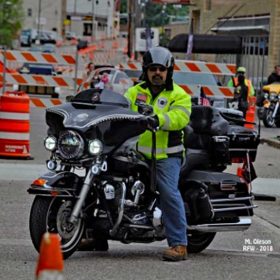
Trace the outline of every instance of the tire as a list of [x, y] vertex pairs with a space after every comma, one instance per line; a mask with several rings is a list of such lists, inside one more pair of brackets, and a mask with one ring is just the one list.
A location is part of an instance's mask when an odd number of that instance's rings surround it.
[[205, 233], [194, 231], [189, 231], [188, 234], [188, 253], [198, 253], [206, 249], [213, 240], [216, 234], [215, 232]]
[[[67, 222], [70, 214], [73, 208], [73, 201], [63, 198], [55, 197], [57, 198], [42, 196], [36, 196], [33, 202], [31, 209], [29, 222], [29, 226], [32, 242], [36, 250], [39, 252], [40, 248], [40, 244], [42, 236], [47, 231], [51, 233], [58, 233], [61, 239], [61, 248], [63, 255], [64, 259], [66, 259], [72, 255], [76, 251], [81, 239], [84, 232], [84, 220], [80, 218], [77, 222], [75, 226]], [[59, 216], [62, 219], [58, 219]]]
[[265, 127], [270, 128], [274, 126], [275, 122], [275, 121], [272, 117], [273, 111], [272, 111], [269, 109], [264, 109], [263, 116], [263, 123]]

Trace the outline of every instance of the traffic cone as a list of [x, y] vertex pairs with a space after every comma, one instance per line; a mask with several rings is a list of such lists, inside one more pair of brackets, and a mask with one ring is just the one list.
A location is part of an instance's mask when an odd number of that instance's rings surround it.
[[63, 272], [63, 257], [60, 245], [59, 234], [49, 233], [48, 232], [43, 235], [40, 247], [40, 253], [37, 265], [36, 272], [36, 280], [63, 280], [62, 270]]
[[[246, 113], [245, 119], [247, 120], [245, 121], [251, 122], [255, 122], [255, 118], [256, 104], [256, 97], [252, 96], [253, 97], [249, 97], [249, 107]], [[245, 124], [244, 126], [247, 128], [254, 129], [254, 124]]]

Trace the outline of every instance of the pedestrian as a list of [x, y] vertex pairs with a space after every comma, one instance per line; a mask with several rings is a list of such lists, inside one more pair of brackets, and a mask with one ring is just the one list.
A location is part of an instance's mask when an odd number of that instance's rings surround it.
[[272, 83], [276, 82], [280, 83], [280, 65], [275, 65], [274, 70], [269, 76], [267, 82], [267, 84], [272, 84]]
[[246, 116], [246, 112], [248, 108], [249, 104], [249, 97], [255, 95], [255, 91], [253, 86], [250, 80], [246, 78], [246, 68], [241, 66], [237, 68], [237, 69], [235, 77], [231, 77], [233, 78], [229, 80], [227, 87], [234, 87], [234, 100], [238, 101], [238, 110], [242, 111], [244, 117]]
[[[180, 261], [186, 259], [187, 255], [187, 224], [184, 204], [178, 186], [179, 175], [184, 153], [184, 146], [182, 142], [183, 136], [183, 130], [189, 122], [191, 111], [191, 98], [180, 86], [173, 82], [173, 78], [174, 58], [168, 49], [161, 47], [153, 47], [144, 54], [143, 59], [143, 81], [136, 85], [128, 89], [125, 95], [130, 101], [132, 111], [138, 111], [139, 101], [153, 106], [154, 114], [149, 120], [149, 129], [156, 129], [156, 158], [157, 178], [156, 183], [159, 194], [163, 220], [166, 235], [169, 248], [163, 252], [163, 259], [171, 261]], [[145, 155], [146, 159], [151, 159], [152, 132], [148, 130], [140, 136], [138, 142], [138, 151]]]
[[91, 87], [89, 88], [94, 88], [96, 83], [100, 80], [97, 79], [99, 78], [94, 75], [95, 67], [94, 63], [90, 62], [89, 62], [86, 67], [85, 72], [83, 74], [83, 84], [87, 84]]

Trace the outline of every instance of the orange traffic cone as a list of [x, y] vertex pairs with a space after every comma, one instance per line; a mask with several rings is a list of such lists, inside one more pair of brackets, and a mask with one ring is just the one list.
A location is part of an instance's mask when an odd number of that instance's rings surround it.
[[47, 232], [43, 235], [40, 247], [40, 253], [36, 270], [36, 280], [47, 280], [45, 279], [53, 280], [62, 280], [63, 278], [62, 274], [63, 268], [63, 257], [62, 252], [60, 246], [60, 240], [58, 234], [50, 233]]
[[[253, 97], [249, 97], [249, 107], [246, 113], [245, 119], [247, 120], [245, 121], [251, 122], [255, 122], [255, 118], [256, 104], [256, 97], [252, 96]], [[245, 124], [244, 126], [247, 128], [255, 129], [254, 128], [254, 124]]]

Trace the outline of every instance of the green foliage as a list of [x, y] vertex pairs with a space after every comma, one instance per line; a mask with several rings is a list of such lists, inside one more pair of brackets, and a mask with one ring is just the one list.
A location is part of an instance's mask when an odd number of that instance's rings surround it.
[[160, 4], [154, 4], [150, 2], [148, 2], [145, 7], [146, 23], [151, 27], [156, 27], [165, 25], [169, 23], [172, 16], [187, 16], [188, 14], [188, 6], [184, 5], [183, 4], [181, 8], [175, 8], [178, 6], [170, 4], [166, 5], [166, 9], [164, 9], [164, 5]]
[[23, 11], [22, 4], [22, 0], [0, 0], [0, 45], [4, 45], [11, 49], [12, 45], [12, 41], [16, 38], [21, 27], [24, 16]]

